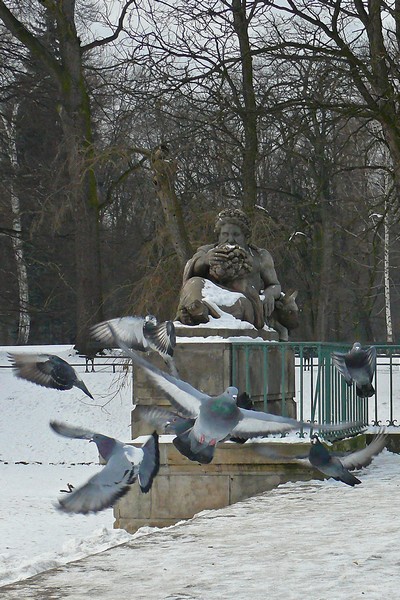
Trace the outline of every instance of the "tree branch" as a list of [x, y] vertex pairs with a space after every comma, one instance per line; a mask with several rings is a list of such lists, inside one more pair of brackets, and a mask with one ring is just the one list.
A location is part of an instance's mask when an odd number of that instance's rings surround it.
[[86, 52], [94, 48], [103, 46], [117, 39], [119, 35], [123, 30], [124, 26], [124, 20], [127, 12], [130, 5], [135, 4], [136, 0], [128, 0], [121, 12], [118, 22], [117, 26], [113, 34], [105, 38], [94, 41], [81, 47], [82, 53]]
[[62, 69], [58, 62], [46, 48], [11, 12], [2, 0], [0, 0], [0, 17], [8, 31], [18, 39], [31, 53], [42, 61], [60, 82], [62, 78]]

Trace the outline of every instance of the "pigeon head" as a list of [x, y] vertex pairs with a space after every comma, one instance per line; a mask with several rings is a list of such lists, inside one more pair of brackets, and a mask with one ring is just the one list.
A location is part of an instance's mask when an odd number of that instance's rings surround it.
[[108, 461], [114, 449], [116, 444], [116, 440], [107, 436], [100, 434], [94, 434], [90, 441], [96, 443], [99, 453], [104, 460]]
[[360, 343], [361, 342], [355, 342], [353, 345], [351, 350], [352, 352], [357, 351], [362, 349], [362, 347]]
[[238, 389], [235, 387], [231, 386], [227, 388], [226, 389], [224, 393], [225, 396], [229, 396], [231, 398], [236, 402], [238, 394]]
[[313, 434], [310, 436], [311, 444], [315, 445], [319, 443], [319, 439], [317, 434]]
[[145, 316], [144, 320], [145, 324], [150, 323], [155, 326], [156, 326], [158, 322], [156, 317], [153, 315], [149, 314]]
[[217, 417], [230, 419], [238, 410], [236, 403], [236, 401], [232, 398], [222, 396], [218, 398], [214, 398], [210, 406], [210, 412]]

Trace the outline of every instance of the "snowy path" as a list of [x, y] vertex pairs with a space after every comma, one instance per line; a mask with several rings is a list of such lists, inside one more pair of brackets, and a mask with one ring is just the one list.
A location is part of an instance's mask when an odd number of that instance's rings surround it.
[[138, 600], [226, 600], [233, 598], [240, 600], [272, 598], [276, 600], [347, 600], [397, 598], [400, 585], [400, 561], [398, 553], [400, 525], [397, 519], [397, 509], [400, 504], [400, 457], [385, 451], [361, 475], [362, 485], [352, 488], [335, 481], [316, 481], [287, 484], [262, 495], [223, 509], [205, 512], [191, 520], [163, 530], [154, 530], [125, 544], [23, 582], [1, 588], [1, 600], [59, 600], [72, 600], [134, 598]]

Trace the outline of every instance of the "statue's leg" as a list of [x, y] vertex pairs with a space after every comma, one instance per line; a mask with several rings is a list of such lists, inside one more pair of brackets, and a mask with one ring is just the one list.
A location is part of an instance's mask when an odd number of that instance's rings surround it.
[[231, 306], [226, 306], [222, 305], [220, 308], [225, 312], [231, 315], [240, 320], [248, 322], [253, 325], [254, 323], [254, 311], [253, 306], [249, 299], [244, 296], [238, 299]]
[[186, 281], [181, 290], [177, 312], [175, 319], [186, 325], [195, 325], [209, 322], [209, 316], [216, 318], [222, 316], [212, 307], [216, 305], [223, 311], [242, 321], [246, 321], [258, 328], [262, 328], [264, 324], [263, 316], [260, 319], [260, 309], [262, 312], [262, 304], [258, 296], [249, 298], [250, 294], [237, 290], [235, 293], [227, 289], [227, 295], [234, 293], [238, 297], [235, 301], [231, 302], [227, 305], [223, 305], [223, 294], [221, 297], [221, 292], [224, 288], [200, 277], [193, 277]]
[[[264, 307], [259, 294], [253, 285], [249, 284], [245, 279], [240, 279], [234, 282], [234, 289], [241, 292], [246, 297], [247, 303], [244, 304], [250, 303], [252, 310], [246, 307], [246, 313], [252, 317], [250, 322], [258, 329], [262, 329], [265, 325], [264, 312]], [[250, 319], [241, 317], [245, 320], [249, 320]]]
[[177, 312], [175, 319], [186, 325], [196, 325], [201, 323], [205, 323], [209, 321], [209, 315], [210, 311], [208, 306], [203, 301], [203, 291], [205, 280], [200, 277], [192, 277], [186, 281], [181, 290]]

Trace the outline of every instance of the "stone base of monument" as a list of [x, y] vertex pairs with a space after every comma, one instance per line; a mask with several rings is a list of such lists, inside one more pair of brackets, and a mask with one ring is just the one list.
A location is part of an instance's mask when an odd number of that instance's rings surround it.
[[[251, 360], [246, 367], [246, 351], [238, 348], [235, 359], [236, 381], [232, 382], [233, 358], [232, 341], [237, 340], [243, 341], [254, 340], [276, 342], [278, 338], [277, 333], [272, 330], [241, 329], [236, 331], [228, 328], [176, 326], [177, 342], [174, 353], [174, 361], [181, 379], [188, 382], [196, 388], [212, 395], [218, 395], [231, 384], [236, 385], [240, 393], [246, 390], [247, 382], [251, 384], [251, 398], [257, 410], [266, 410], [274, 414], [282, 414], [282, 355], [278, 344], [272, 344], [268, 349], [268, 391], [265, 396], [265, 383], [263, 377], [263, 349], [258, 347], [252, 350]], [[172, 409], [167, 397], [152, 383], [142, 369], [134, 366], [133, 404], [156, 405]], [[294, 353], [289, 347], [285, 353], [284, 378], [285, 390], [285, 415], [296, 418], [294, 362]], [[132, 414], [132, 439], [145, 434], [151, 433], [152, 429], [145, 423], [135, 421], [135, 410]], [[145, 357], [162, 370], [169, 371], [158, 353], [149, 352]]]
[[[138, 485], [134, 484], [129, 492], [115, 507], [115, 526], [132, 532], [142, 526], [166, 526], [188, 518], [205, 509], [223, 507], [263, 491], [271, 489], [281, 483], [294, 480], [308, 479], [315, 475], [311, 469], [283, 462], [275, 463], [256, 453], [248, 442], [244, 445], [228, 442], [218, 445], [213, 462], [208, 465], [200, 465], [181, 455], [172, 444], [172, 437], [162, 435], [160, 439], [161, 467], [149, 494], [142, 494]], [[289, 347], [282, 354], [276, 331], [218, 328], [215, 324], [211, 329], [205, 326], [191, 327], [177, 326], [177, 343], [174, 353], [174, 359], [180, 378], [210, 395], [218, 395], [230, 385], [235, 384], [241, 393], [251, 387], [251, 398], [257, 409], [280, 414], [282, 409], [282, 393], [284, 389], [286, 415], [296, 417], [294, 373], [294, 353]], [[134, 404], [160, 406], [173, 410], [166, 396], [150, 382], [143, 369], [134, 367]], [[251, 350], [251, 360], [245, 348], [233, 348], [234, 340], [251, 341], [255, 340], [268, 343], [268, 391], [267, 395], [263, 375], [263, 349], [257, 343]], [[146, 423], [135, 420], [135, 409], [132, 413], [132, 439], [139, 444], [139, 436], [150, 434], [154, 428]], [[150, 352], [145, 357], [161, 369], [168, 370], [158, 353]], [[285, 444], [286, 452], [295, 452], [295, 444]], [[231, 380], [235, 370], [235, 381]]]
[[[302, 449], [310, 447], [308, 442], [290, 443], [279, 442], [279, 438], [270, 438], [266, 441], [241, 445], [230, 442], [225, 442], [217, 447], [213, 461], [208, 465], [201, 465], [185, 458], [177, 451], [171, 442], [171, 436], [160, 436], [160, 470], [149, 493], [143, 495], [137, 483], [131, 486], [130, 491], [114, 507], [115, 527], [133, 533], [142, 526], [162, 527], [172, 525], [181, 520], [187, 519], [204, 510], [221, 508], [252, 496], [272, 489], [283, 483], [291, 481], [302, 481], [324, 478], [321, 474], [313, 469], [287, 461]], [[264, 444], [272, 444], [283, 457], [275, 461], [262, 456], [254, 450], [255, 445]], [[361, 435], [341, 442], [338, 448], [342, 451], [365, 446], [365, 436]], [[135, 445], [142, 445], [144, 438], [133, 441]]]

